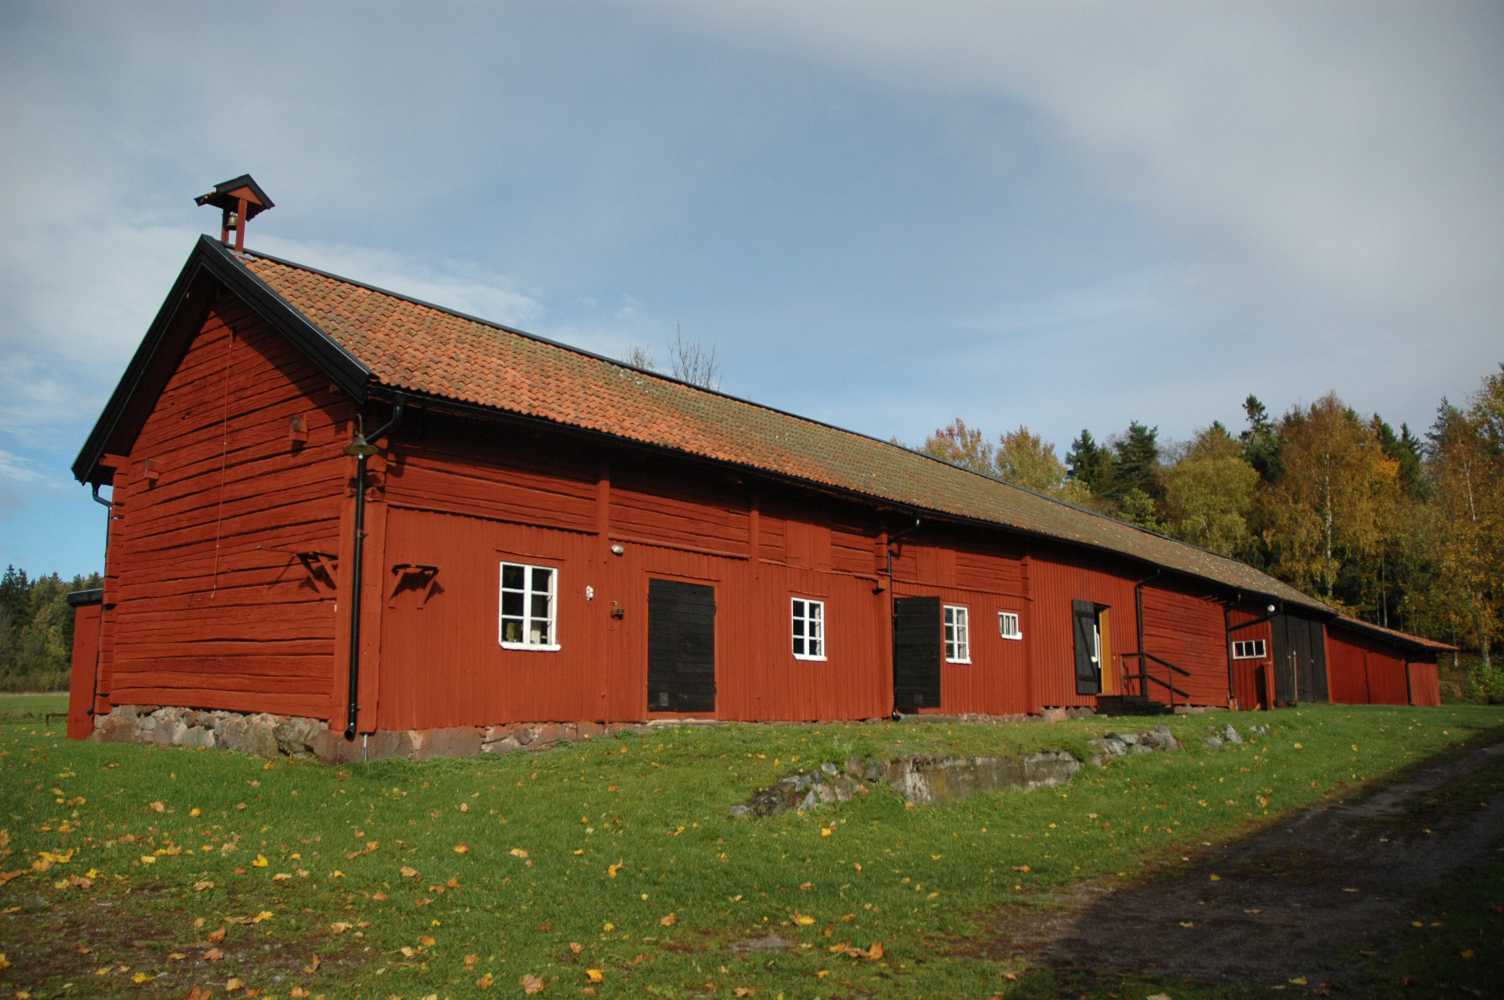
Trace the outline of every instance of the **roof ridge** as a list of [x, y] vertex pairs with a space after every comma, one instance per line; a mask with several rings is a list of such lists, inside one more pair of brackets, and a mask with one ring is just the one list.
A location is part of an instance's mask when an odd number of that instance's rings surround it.
[[258, 251], [246, 250], [232, 256], [253, 257], [307, 272], [436, 311], [460, 319], [594, 359], [628, 371], [634, 372], [815, 425], [824, 427], [892, 447], [1062, 506], [1077, 512], [1178, 544], [1185, 545], [1213, 556], [1243, 565], [1251, 565], [1244, 561], [1203, 547], [1046, 494], [1014, 482], [939, 457], [901, 443], [779, 408], [755, 400], [710, 388], [651, 369], [647, 369], [545, 336], [356, 279]]

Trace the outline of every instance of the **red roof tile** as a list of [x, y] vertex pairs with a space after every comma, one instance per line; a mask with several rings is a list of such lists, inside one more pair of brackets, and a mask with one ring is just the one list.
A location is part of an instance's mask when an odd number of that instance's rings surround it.
[[274, 258], [247, 253], [236, 258], [290, 306], [366, 366], [382, 386], [470, 403], [676, 450], [928, 511], [991, 523], [1114, 552], [1230, 587], [1325, 611], [1324, 605], [1247, 564], [961, 469], [892, 444], [625, 366], [601, 357]]

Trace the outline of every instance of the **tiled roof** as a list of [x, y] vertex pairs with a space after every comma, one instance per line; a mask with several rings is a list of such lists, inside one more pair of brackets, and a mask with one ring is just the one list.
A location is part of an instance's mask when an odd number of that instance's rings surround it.
[[1065, 504], [882, 441], [642, 371], [582, 351], [278, 259], [245, 252], [236, 259], [298, 313], [370, 369], [381, 386], [489, 407], [683, 452], [854, 493], [924, 511], [982, 521], [1126, 555], [1171, 570], [1316, 609], [1327, 610], [1319, 602], [1244, 563]]

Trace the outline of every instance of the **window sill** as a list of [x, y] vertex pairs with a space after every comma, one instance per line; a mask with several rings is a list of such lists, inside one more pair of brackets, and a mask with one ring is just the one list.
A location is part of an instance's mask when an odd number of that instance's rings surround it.
[[794, 653], [793, 655], [796, 660], [818, 662], [827, 662], [827, 657], [823, 655], [814, 655], [800, 654]]
[[1010, 635], [1002, 635], [1001, 638], [1005, 640], [1016, 641], [1020, 641], [1024, 638], [1021, 633], [1020, 634]]
[[504, 641], [499, 643], [500, 647], [504, 649], [522, 651], [551, 652], [559, 651], [562, 647], [556, 644], [538, 644], [507, 642]]
[[945, 661], [947, 664], [962, 665], [969, 665], [973, 662], [969, 659], [954, 659], [946, 658]]

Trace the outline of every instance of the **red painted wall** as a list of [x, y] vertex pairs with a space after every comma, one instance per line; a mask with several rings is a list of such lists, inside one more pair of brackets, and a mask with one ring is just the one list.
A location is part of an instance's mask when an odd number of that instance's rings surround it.
[[1240, 628], [1236, 627], [1244, 623], [1267, 617], [1269, 613], [1266, 605], [1246, 603], [1230, 609], [1228, 619], [1233, 628], [1229, 642], [1238, 641], [1263, 640], [1265, 655], [1260, 659], [1233, 659], [1233, 694], [1242, 710], [1265, 709], [1271, 707], [1274, 689], [1273, 664], [1273, 640], [1271, 623], [1266, 621]]
[[1413, 662], [1409, 664], [1411, 683], [1412, 704], [1418, 706], [1435, 707], [1441, 704], [1439, 685], [1438, 664], [1434, 662]]
[[[1439, 704], [1439, 688], [1432, 694], [1435, 675], [1434, 664], [1407, 665], [1407, 654], [1396, 647], [1377, 638], [1364, 635], [1329, 624], [1327, 645], [1332, 702], [1348, 704], [1410, 704], [1413, 695], [1415, 704]], [[1413, 689], [1417, 687], [1423, 689], [1419, 695]], [[1429, 666], [1429, 673], [1423, 668]]]
[[67, 737], [71, 739], [84, 739], [94, 731], [92, 713], [96, 678], [102, 604], [95, 603], [76, 606], [67, 721]]
[[[98, 712], [121, 703], [182, 705], [328, 717], [333, 706], [336, 591], [331, 582], [311, 578], [294, 553], [316, 551], [338, 556], [350, 461], [339, 452], [349, 433], [350, 406], [336, 397], [316, 367], [236, 300], [221, 301], [179, 359], [165, 359], [176, 367], [115, 477], [105, 594], [106, 608]], [[289, 417], [303, 415], [309, 439], [299, 446], [289, 440]]]

